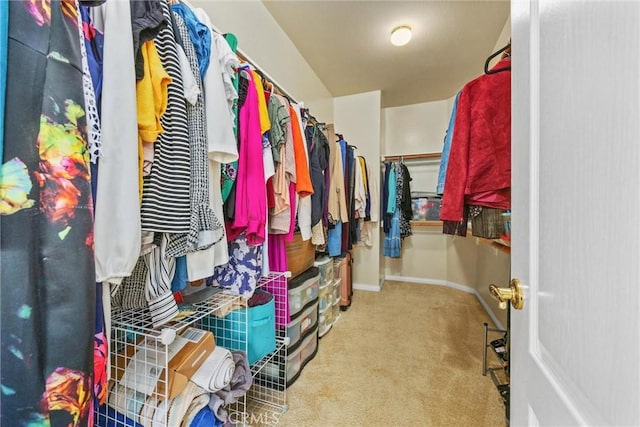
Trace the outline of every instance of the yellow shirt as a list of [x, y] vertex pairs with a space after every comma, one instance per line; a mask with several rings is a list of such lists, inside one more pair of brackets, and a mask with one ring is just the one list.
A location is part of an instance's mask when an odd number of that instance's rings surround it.
[[254, 70], [251, 70], [253, 77], [258, 97], [259, 114], [260, 120], [261, 130], [261, 134], [263, 134], [271, 129], [271, 125], [268, 113], [266, 101], [264, 93], [264, 89], [261, 76]]
[[[145, 150], [143, 144], [153, 144], [163, 130], [160, 119], [166, 110], [168, 101], [168, 86], [172, 80], [163, 67], [154, 43], [150, 40], [144, 43], [141, 48], [144, 64], [144, 77], [136, 83], [137, 112], [138, 128], [139, 185], [140, 199], [142, 198], [143, 174], [143, 169], [145, 161], [152, 163], [153, 159], [152, 155], [153, 150]], [[145, 155], [145, 151], [150, 154]]]

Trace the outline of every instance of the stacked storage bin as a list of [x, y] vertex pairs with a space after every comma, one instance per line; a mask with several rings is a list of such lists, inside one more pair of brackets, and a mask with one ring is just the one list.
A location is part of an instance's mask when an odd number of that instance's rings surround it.
[[305, 365], [316, 355], [318, 343], [318, 318], [319, 292], [321, 280], [320, 269], [314, 266], [288, 281], [288, 296], [291, 319], [286, 328], [289, 341], [287, 349], [288, 353], [286, 373], [286, 380], [287, 386], [291, 384], [297, 379]]
[[[308, 263], [305, 252], [305, 259], [301, 262], [296, 262], [296, 266], [305, 265], [311, 265], [301, 272], [299, 267], [294, 276], [287, 281], [287, 296], [290, 319], [283, 327], [288, 338], [286, 364], [278, 365], [274, 363], [267, 363], [258, 376], [268, 381], [272, 381], [279, 384], [286, 383], [287, 387], [297, 379], [305, 365], [316, 355], [318, 346], [318, 318], [319, 290], [321, 277], [319, 268], [313, 266], [313, 257]], [[296, 256], [298, 261], [300, 261], [302, 251], [292, 251], [288, 256]], [[291, 269], [292, 276], [295, 270]]]
[[[334, 263], [332, 259], [328, 257], [324, 257], [317, 260], [314, 265], [319, 269], [320, 273], [319, 300], [319, 336], [321, 337], [328, 333], [332, 326], [335, 322], [340, 312], [339, 307], [339, 283], [337, 289], [335, 286]], [[337, 314], [334, 308], [337, 307]], [[336, 296], [336, 289], [338, 293]]]

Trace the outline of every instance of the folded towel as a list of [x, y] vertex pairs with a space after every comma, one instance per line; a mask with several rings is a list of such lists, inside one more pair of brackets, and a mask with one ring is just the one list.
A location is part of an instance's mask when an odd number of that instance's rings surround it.
[[230, 384], [215, 393], [222, 398], [226, 404], [235, 403], [240, 397], [244, 396], [251, 386], [253, 379], [246, 353], [243, 351], [233, 351], [232, 354], [235, 365], [235, 369]]
[[191, 381], [195, 383], [199, 386], [211, 392], [215, 392], [229, 385], [232, 379], [235, 368], [235, 366], [231, 352], [222, 346], [217, 346], [192, 377]]
[[253, 379], [245, 351], [231, 351], [235, 367], [231, 381], [226, 387], [212, 394], [209, 403], [209, 407], [223, 424], [229, 423], [228, 413], [224, 406], [237, 402], [240, 397], [244, 396], [252, 385]]

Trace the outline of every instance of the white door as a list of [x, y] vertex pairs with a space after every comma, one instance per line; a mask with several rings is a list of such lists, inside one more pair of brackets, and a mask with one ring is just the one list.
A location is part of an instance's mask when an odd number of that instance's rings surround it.
[[512, 425], [640, 425], [640, 68], [640, 1], [550, 0], [526, 1], [512, 0], [513, 151], [512, 276], [522, 279], [526, 297], [523, 311], [511, 310], [512, 323], [511, 416]]

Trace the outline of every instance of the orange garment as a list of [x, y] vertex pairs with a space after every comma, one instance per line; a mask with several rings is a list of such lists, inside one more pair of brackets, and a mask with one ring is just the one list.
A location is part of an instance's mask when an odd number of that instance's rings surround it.
[[168, 86], [172, 80], [163, 67], [154, 43], [152, 39], [140, 46], [144, 62], [144, 77], [136, 83], [137, 116], [138, 126], [138, 155], [139, 177], [139, 196], [142, 201], [143, 173], [146, 152], [147, 162], [153, 162], [152, 157], [147, 153], [153, 153], [153, 148], [151, 144], [155, 143], [159, 135], [163, 130], [160, 119], [166, 110], [168, 101]]
[[290, 105], [289, 109], [291, 117], [291, 125], [294, 144], [294, 151], [296, 167], [296, 192], [301, 197], [312, 195], [314, 192], [311, 180], [308, 161], [305, 144], [300, 129], [300, 125], [294, 109]]

